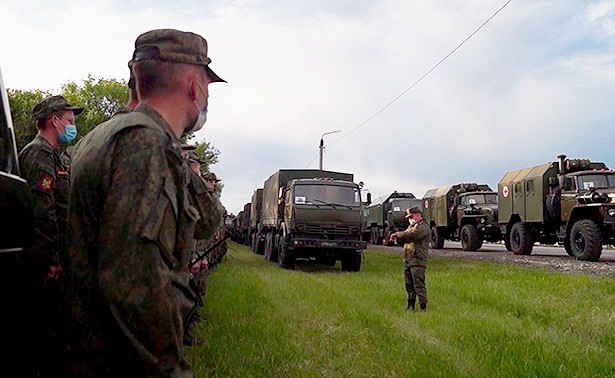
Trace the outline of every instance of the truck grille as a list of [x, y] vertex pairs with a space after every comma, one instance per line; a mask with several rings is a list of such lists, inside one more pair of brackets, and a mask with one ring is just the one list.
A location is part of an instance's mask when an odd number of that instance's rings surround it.
[[354, 227], [346, 225], [319, 225], [309, 224], [305, 226], [305, 232], [312, 234], [323, 234], [338, 235], [359, 234], [359, 227]]

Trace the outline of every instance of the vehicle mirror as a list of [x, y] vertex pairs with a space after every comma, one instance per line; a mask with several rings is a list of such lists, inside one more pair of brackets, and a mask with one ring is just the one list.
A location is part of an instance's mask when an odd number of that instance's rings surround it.
[[372, 200], [371, 192], [370, 194], [368, 191], [367, 196], [367, 205], [370, 205]]

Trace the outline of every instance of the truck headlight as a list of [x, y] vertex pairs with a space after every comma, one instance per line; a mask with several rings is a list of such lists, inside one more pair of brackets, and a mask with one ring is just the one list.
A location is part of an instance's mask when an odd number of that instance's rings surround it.
[[607, 214], [611, 217], [615, 217], [615, 208], [610, 208], [607, 212]]

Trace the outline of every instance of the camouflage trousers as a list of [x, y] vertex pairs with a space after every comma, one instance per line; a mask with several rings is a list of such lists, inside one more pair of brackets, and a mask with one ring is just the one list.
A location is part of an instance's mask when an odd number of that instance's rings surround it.
[[426, 266], [414, 266], [412, 267], [405, 267], [404, 272], [405, 284], [405, 288], [408, 295], [408, 301], [415, 301], [418, 295], [419, 303], [427, 303], [427, 292], [425, 282], [425, 276]]

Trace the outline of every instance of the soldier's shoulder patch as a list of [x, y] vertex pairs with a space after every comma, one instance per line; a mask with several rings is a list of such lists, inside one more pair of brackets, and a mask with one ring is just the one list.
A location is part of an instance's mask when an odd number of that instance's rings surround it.
[[55, 181], [54, 177], [52, 175], [42, 172], [44, 173], [41, 173], [37, 181], [36, 188], [41, 191], [45, 192], [50, 193], [52, 192], [54, 187]]

